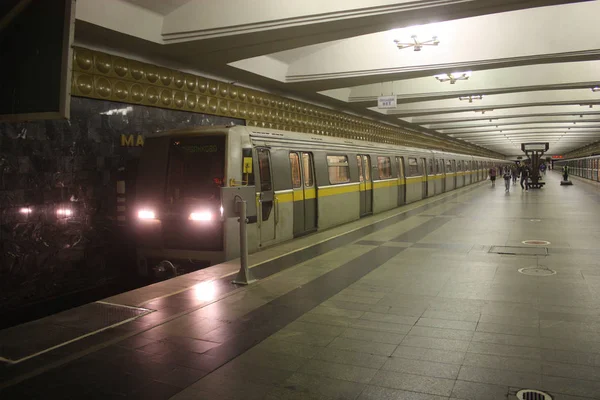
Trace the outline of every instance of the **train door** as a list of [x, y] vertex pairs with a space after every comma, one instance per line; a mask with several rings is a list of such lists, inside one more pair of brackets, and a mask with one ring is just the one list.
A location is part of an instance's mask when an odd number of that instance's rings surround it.
[[360, 208], [360, 215], [362, 216], [367, 215], [372, 213], [372, 187], [371, 164], [370, 156], [366, 155], [357, 155], [357, 161], [359, 176]]
[[317, 209], [316, 188], [314, 180], [314, 163], [312, 153], [300, 152], [292, 152], [289, 154], [292, 179], [293, 197], [293, 232], [294, 236], [299, 236], [314, 231], [317, 227]]
[[436, 179], [434, 167], [434, 160], [428, 157], [427, 162], [427, 192], [429, 196], [433, 196], [437, 194], [438, 193], [438, 189], [436, 189], [435, 185]]
[[441, 188], [441, 193], [445, 193], [446, 191], [446, 178], [445, 167], [445, 163], [443, 159], [439, 159], [441, 160], [437, 160], [437, 171], [440, 176], [439, 177], [441, 181], [440, 190]]
[[457, 188], [457, 184], [458, 182], [457, 178], [458, 172], [457, 167], [456, 160], [452, 160], [453, 181], [453, 187], [456, 188]]
[[259, 198], [258, 217], [260, 225], [260, 244], [263, 245], [275, 239], [275, 223], [274, 200], [274, 193], [272, 180], [271, 161], [270, 151], [265, 148], [257, 148], [257, 155], [259, 170], [260, 187]]
[[427, 162], [425, 158], [421, 158], [421, 167], [423, 172], [422, 177], [422, 198], [427, 198], [428, 196], [428, 179], [427, 172], [428, 174], [427, 167]]
[[398, 173], [397, 177], [398, 181], [398, 205], [400, 206], [406, 204], [406, 183], [405, 176], [404, 157], [396, 157], [397, 169]]

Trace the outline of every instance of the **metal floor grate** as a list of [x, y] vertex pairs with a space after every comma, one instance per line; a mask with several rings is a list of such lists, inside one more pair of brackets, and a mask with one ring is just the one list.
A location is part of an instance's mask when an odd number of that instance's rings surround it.
[[552, 397], [548, 394], [537, 390], [533, 390], [529, 389], [530, 390], [520, 390], [516, 395], [517, 399], [522, 400], [552, 400]]
[[544, 256], [548, 255], [548, 248], [544, 247], [531, 247], [509, 246], [491, 246], [489, 253], [516, 255], [539, 256]]
[[151, 310], [101, 302], [95, 302], [34, 321], [6, 329], [0, 331], [0, 360], [10, 363], [17, 363], [44, 353], [94, 334], [98, 332], [130, 321], [153, 311]]

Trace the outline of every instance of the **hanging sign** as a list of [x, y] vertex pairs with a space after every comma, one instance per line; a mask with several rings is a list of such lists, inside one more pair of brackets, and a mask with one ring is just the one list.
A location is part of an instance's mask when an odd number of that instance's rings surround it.
[[397, 104], [396, 96], [381, 96], [379, 97], [378, 98], [378, 108], [381, 109], [395, 109]]

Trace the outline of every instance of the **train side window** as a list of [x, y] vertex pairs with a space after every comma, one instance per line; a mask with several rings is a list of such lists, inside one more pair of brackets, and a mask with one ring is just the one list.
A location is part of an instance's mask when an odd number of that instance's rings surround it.
[[301, 186], [301, 178], [300, 165], [299, 158], [297, 153], [290, 153], [289, 155], [291, 171], [292, 187], [295, 188], [300, 188]]
[[359, 182], [364, 182], [363, 168], [362, 165], [362, 157], [359, 155], [357, 155], [357, 162], [359, 177]]
[[437, 159], [435, 163], [436, 170], [435, 171], [436, 174], [441, 174], [442, 172], [442, 165], [441, 160]]
[[328, 172], [330, 184], [338, 184], [350, 182], [349, 171], [348, 157], [344, 155], [328, 155], [327, 158]]
[[446, 160], [446, 173], [453, 172], [452, 169], [452, 165], [451, 160]]
[[313, 172], [312, 165], [313, 164], [312, 159], [312, 154], [310, 153], [302, 153], [302, 158], [304, 178], [304, 186], [307, 187], [312, 187], [314, 184]]
[[379, 173], [379, 179], [388, 179], [392, 177], [391, 164], [390, 157], [379, 157], [377, 158]]
[[261, 191], [271, 191], [272, 187], [270, 165], [269, 150], [265, 149], [258, 149], [257, 151], [258, 155], [259, 169], [261, 184]]
[[411, 176], [418, 176], [419, 174], [418, 163], [416, 158], [409, 158], [408, 161], [408, 175]]
[[427, 163], [428, 175], [430, 176], [434, 174], [433, 160], [431, 159], [427, 159]]

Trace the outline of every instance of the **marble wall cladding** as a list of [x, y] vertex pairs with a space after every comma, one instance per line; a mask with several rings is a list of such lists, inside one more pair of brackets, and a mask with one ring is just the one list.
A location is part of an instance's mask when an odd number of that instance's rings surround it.
[[163, 130], [200, 126], [245, 124], [244, 120], [233, 118], [77, 97], [73, 97], [71, 103], [71, 121], [42, 121], [27, 123], [0, 123], [0, 244], [2, 251], [0, 258], [0, 306], [15, 306], [27, 301], [45, 297], [85, 286], [119, 273], [123, 268], [124, 254], [131, 243], [123, 240], [124, 231], [116, 222], [117, 209], [116, 188], [117, 178], [126, 180], [126, 197], [131, 198], [135, 192], [135, 174], [143, 139]]

